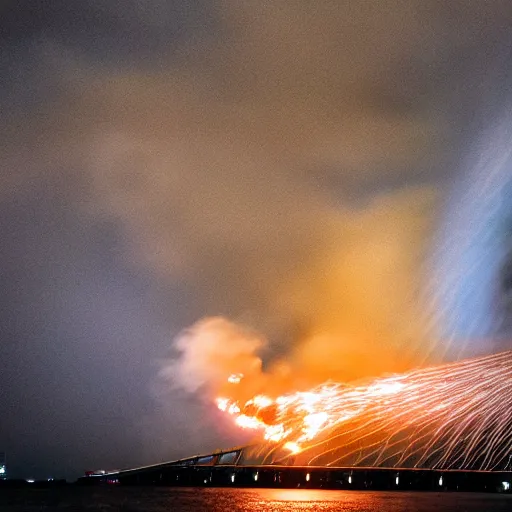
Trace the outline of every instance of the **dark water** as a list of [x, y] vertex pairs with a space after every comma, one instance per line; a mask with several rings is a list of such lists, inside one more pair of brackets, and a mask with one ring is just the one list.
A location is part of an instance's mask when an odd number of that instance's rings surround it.
[[431, 493], [302, 490], [253, 489], [155, 488], [70, 488], [61, 489], [0, 490], [0, 510], [11, 512], [52, 511], [54, 510], [74, 512], [91, 511], [114, 512], [194, 512], [198, 511], [217, 512], [291, 512], [295, 511], [348, 512], [512, 512], [512, 495], [456, 493]]

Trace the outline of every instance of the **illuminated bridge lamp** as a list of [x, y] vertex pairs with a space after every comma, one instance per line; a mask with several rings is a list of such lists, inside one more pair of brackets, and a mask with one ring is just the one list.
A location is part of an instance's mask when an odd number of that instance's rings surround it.
[[256, 482], [258, 481], [259, 473], [256, 471], [254, 474], [254, 481]]
[[443, 476], [441, 475], [438, 482], [439, 486], [442, 486], [443, 484]]
[[231, 476], [231, 482], [234, 483], [235, 481], [235, 473], [232, 473]]
[[310, 481], [310, 473], [307, 473], [305, 478], [307, 483], [308, 482]]
[[503, 481], [502, 484], [504, 491], [506, 491], [510, 490], [510, 484], [511, 486], [510, 482], [506, 481]]

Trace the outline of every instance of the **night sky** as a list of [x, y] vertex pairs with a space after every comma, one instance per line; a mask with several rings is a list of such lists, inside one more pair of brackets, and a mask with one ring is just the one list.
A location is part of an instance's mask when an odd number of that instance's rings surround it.
[[205, 400], [202, 385], [181, 384], [186, 350], [173, 342], [184, 329], [205, 317], [218, 316], [255, 330], [268, 340], [262, 354], [264, 364], [284, 358], [297, 373], [348, 380], [403, 369], [415, 364], [508, 348], [502, 320], [508, 311], [500, 279], [512, 225], [512, 135], [511, 96], [512, 6], [509, 0], [411, 0], [306, 2], [302, 1], [110, 0], [2, 1], [0, 15], [0, 451], [5, 451], [11, 476], [77, 478], [85, 469], [116, 468], [161, 461], [243, 442], [247, 439]]

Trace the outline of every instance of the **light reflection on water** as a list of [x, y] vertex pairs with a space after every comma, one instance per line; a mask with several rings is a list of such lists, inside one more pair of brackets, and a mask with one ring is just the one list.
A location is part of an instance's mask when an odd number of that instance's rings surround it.
[[512, 512], [512, 495], [464, 493], [383, 492], [310, 490], [206, 488], [171, 488], [117, 487], [83, 488], [70, 486], [62, 489], [7, 490], [0, 492], [0, 512], [70, 511], [77, 512], [98, 510], [112, 512], [260, 512], [461, 512]]
[[207, 493], [212, 492], [211, 498], [222, 495], [222, 499], [209, 503], [213, 508], [204, 509], [216, 512], [226, 511], [247, 512], [267, 511], [278, 512], [312, 511], [331, 512], [472, 512], [510, 512], [512, 508], [512, 495], [457, 493], [386, 492], [346, 491], [261, 489], [254, 490], [232, 489], [208, 489]]
[[294, 502], [299, 501], [303, 501], [307, 502], [312, 501], [328, 501], [339, 500], [340, 495], [346, 495], [348, 491], [331, 491], [319, 490], [303, 489], [299, 490], [295, 489], [260, 489], [258, 492], [275, 501], [289, 501]]

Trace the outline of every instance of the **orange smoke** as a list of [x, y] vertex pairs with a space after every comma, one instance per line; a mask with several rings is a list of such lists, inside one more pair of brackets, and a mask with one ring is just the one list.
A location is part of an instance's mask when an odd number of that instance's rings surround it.
[[[303, 262], [298, 255], [293, 272], [256, 281], [267, 294], [269, 311], [257, 310], [254, 318], [249, 310], [245, 316], [247, 322], [233, 322], [222, 317], [205, 317], [182, 332], [175, 341], [176, 357], [168, 361], [161, 373], [175, 385], [217, 403], [220, 409], [236, 417], [237, 425], [253, 430], [264, 430], [268, 440], [285, 440], [290, 453], [300, 451], [301, 443], [331, 424], [319, 402], [303, 403], [303, 436], [286, 441], [287, 430], [274, 425], [273, 416], [282, 404], [276, 402], [278, 397], [300, 393], [303, 400], [307, 391], [326, 381], [349, 382], [378, 377], [386, 373], [405, 371], [424, 362], [430, 354], [436, 335], [429, 322], [428, 309], [420, 294], [424, 276], [420, 270], [432, 218], [427, 212], [434, 202], [434, 195], [422, 188], [378, 198], [358, 209], [331, 212], [321, 229], [327, 233], [314, 247], [314, 255]], [[255, 331], [250, 325], [261, 325], [261, 333]]]
[[262, 361], [257, 353], [265, 344], [265, 340], [257, 334], [245, 328], [220, 317], [213, 317], [203, 319], [181, 333], [174, 346], [181, 354], [180, 360], [172, 362], [162, 370], [162, 376], [170, 379], [176, 384], [190, 392], [201, 390], [209, 395], [213, 395], [240, 382], [242, 376], [246, 376], [248, 381], [253, 383], [250, 387], [258, 386], [262, 376]]

